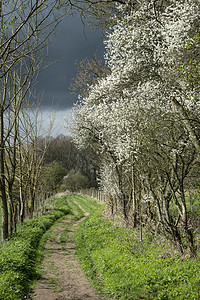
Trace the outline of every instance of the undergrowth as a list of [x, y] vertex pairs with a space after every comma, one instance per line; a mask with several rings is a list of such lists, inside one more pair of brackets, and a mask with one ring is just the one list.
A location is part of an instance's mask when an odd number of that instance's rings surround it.
[[149, 299], [157, 300], [182, 299], [182, 300], [191, 299], [195, 300], [200, 299], [200, 259], [187, 259], [182, 257], [178, 254], [171, 252], [167, 244], [162, 242], [159, 238], [148, 233], [144, 233], [143, 242], [139, 242], [139, 231], [115, 226], [107, 219], [102, 216], [102, 212], [97, 212], [89, 217], [86, 221], [81, 224], [76, 234], [77, 252], [84, 270], [94, 285], [112, 298], [116, 299], [118, 298], [126, 300]]
[[0, 251], [0, 299], [5, 300], [22, 300], [29, 291], [31, 284], [38, 276], [37, 267], [37, 263], [41, 258], [41, 246], [39, 249], [38, 247], [41, 241], [42, 235], [44, 240], [44, 234], [58, 219], [71, 212], [64, 199], [55, 199], [54, 204], [54, 210], [49, 205], [48, 214], [31, 220], [26, 220], [23, 225], [19, 225], [17, 229], [17, 233], [13, 234], [4, 244], [1, 244]]

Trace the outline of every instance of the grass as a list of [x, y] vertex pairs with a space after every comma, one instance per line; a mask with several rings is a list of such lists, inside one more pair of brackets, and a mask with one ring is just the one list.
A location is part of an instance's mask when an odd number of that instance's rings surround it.
[[[102, 205], [97, 201], [96, 200], [89, 197], [78, 194], [72, 194], [74, 195], [66, 196], [68, 197], [64, 196], [62, 197], [67, 199], [67, 202], [67, 203], [73, 213], [74, 217], [72, 218], [71, 222], [63, 231], [60, 236], [60, 243], [62, 247], [62, 250], [64, 250], [66, 241], [69, 239], [69, 234], [68, 236], [69, 231], [73, 225], [75, 221], [81, 219], [83, 216], [84, 218], [84, 210], [90, 213], [94, 212], [95, 211], [97, 207], [101, 207]], [[80, 207], [81, 205], [81, 209]]]
[[48, 208], [48, 214], [44, 216], [30, 220], [26, 220], [23, 225], [18, 226], [18, 232], [12, 235], [9, 240], [0, 246], [0, 299], [5, 300], [21, 300], [29, 291], [32, 283], [39, 275], [38, 269], [39, 269], [38, 265], [43, 253], [42, 248], [47, 238], [47, 234], [45, 234], [50, 227], [59, 219], [70, 213], [70, 210], [65, 199], [55, 199], [54, 209]]
[[74, 217], [73, 219], [75, 220], [79, 220], [80, 218], [84, 217], [84, 213], [82, 209], [76, 204], [77, 195], [76, 194], [74, 195], [69, 195], [68, 197], [64, 196], [60, 198], [67, 199], [67, 203], [73, 213]]
[[52, 287], [55, 292], [60, 292], [61, 290], [59, 286], [60, 286], [60, 283], [58, 278], [54, 277], [50, 277], [49, 279], [48, 277], [49, 282], [49, 286]]
[[67, 241], [70, 241], [69, 236], [69, 232], [70, 230], [73, 225], [74, 221], [72, 221], [63, 231], [60, 236], [59, 242], [61, 246], [61, 248], [64, 252], [66, 249], [65, 245]]
[[104, 206], [98, 201], [87, 196], [79, 194], [75, 194], [77, 195], [74, 195], [74, 200], [85, 210], [90, 213], [92, 213], [102, 207]]
[[102, 212], [100, 211], [90, 216], [85, 222], [80, 225], [76, 234], [77, 252], [83, 268], [86, 274], [97, 288], [105, 293], [110, 297], [114, 299], [129, 299], [164, 300], [168, 299], [196, 300], [200, 298], [200, 259], [184, 259], [178, 254], [172, 252], [168, 245], [159, 238], [148, 233], [144, 233], [144, 241], [139, 243], [139, 231], [115, 226], [107, 219], [102, 216]]
[[[84, 271], [99, 291], [103, 292], [113, 299], [135, 300], [140, 299], [153, 300], [168, 300], [172, 299], [187, 300], [196, 300], [200, 298], [200, 259], [189, 259], [181, 257], [178, 253], [174, 252], [160, 237], [152, 235], [148, 232], [143, 231], [143, 243], [139, 242], [140, 238], [140, 232], [136, 229], [122, 228], [114, 225], [111, 221], [104, 217], [103, 209], [103, 205], [91, 198], [79, 194], [55, 199], [47, 208], [47, 216], [26, 221], [24, 225], [18, 228], [18, 233], [11, 238], [8, 242], [0, 247], [0, 299], [5, 300], [21, 300], [28, 292], [32, 283], [39, 275], [41, 270], [39, 272], [44, 245], [52, 232], [52, 225], [64, 218], [67, 213], [71, 215], [71, 222], [62, 233], [60, 237], [60, 243], [63, 251], [66, 242], [69, 238], [68, 234], [70, 229], [74, 222], [84, 216], [84, 210], [91, 214], [85, 221], [81, 222], [75, 237], [77, 248], [77, 253]], [[58, 284], [57, 279], [53, 278], [51, 283], [57, 290]]]

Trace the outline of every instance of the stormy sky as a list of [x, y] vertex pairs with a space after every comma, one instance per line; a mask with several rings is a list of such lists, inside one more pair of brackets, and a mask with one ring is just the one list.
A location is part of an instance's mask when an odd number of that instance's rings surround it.
[[44, 122], [44, 127], [47, 126], [50, 117], [55, 112], [55, 127], [54, 135], [61, 134], [68, 134], [67, 130], [65, 127], [65, 118], [69, 116], [71, 108], [76, 100], [76, 98], [71, 96], [68, 90], [70, 83], [76, 72], [75, 62], [87, 57], [92, 58], [96, 54], [99, 58], [103, 58], [103, 52], [104, 50], [102, 37], [100, 31], [93, 32], [87, 25], [84, 26], [80, 18], [77, 14], [76, 16], [69, 16], [61, 23], [57, 29], [49, 50], [50, 52], [45, 62], [55, 62], [46, 69], [40, 72], [37, 82], [36, 88], [37, 94], [41, 95], [42, 101], [41, 109]]

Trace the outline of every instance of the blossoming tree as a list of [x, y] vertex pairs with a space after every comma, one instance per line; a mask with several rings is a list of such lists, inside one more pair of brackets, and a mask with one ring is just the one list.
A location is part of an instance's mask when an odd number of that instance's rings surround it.
[[[79, 103], [74, 108], [74, 124], [73, 133], [75, 142], [81, 147], [91, 147], [99, 157], [100, 171], [100, 183], [103, 189], [110, 193], [111, 197], [121, 209], [126, 222], [131, 211], [134, 216], [134, 224], [148, 220], [155, 224], [171, 236], [179, 246], [181, 252], [185, 251], [179, 230], [183, 229], [192, 255], [196, 255], [192, 232], [188, 226], [188, 215], [185, 198], [184, 187], [184, 182], [190, 171], [198, 159], [200, 154], [199, 132], [200, 134], [199, 119], [200, 105], [198, 80], [199, 76], [199, 18], [200, 6], [199, 2], [194, 0], [184, 1], [163, 1], [160, 7], [161, 1], [142, 1], [137, 1], [137, 5], [127, 12], [122, 6], [117, 7], [125, 16], [117, 20], [115, 25], [105, 41], [105, 61], [111, 73], [89, 87], [88, 96], [80, 99]], [[176, 213], [171, 212], [172, 205], [176, 207]]]

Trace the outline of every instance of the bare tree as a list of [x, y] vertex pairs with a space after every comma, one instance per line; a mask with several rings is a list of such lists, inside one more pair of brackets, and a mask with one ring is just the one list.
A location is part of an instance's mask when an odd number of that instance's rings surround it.
[[[16, 163], [15, 161], [17, 145], [17, 140], [19, 136], [19, 115], [22, 110], [27, 97], [31, 95], [31, 88], [43, 61], [41, 56], [44, 55], [44, 49], [48, 43], [48, 39], [59, 23], [67, 13], [67, 5], [64, 11], [60, 10], [61, 6], [61, 1], [48, 1], [44, 0], [36, 1], [23, 0], [23, 1], [16, 0], [9, 3], [2, 0], [0, 3], [0, 28], [1, 32], [0, 39], [0, 76], [1, 80], [0, 87], [1, 100], [0, 105], [0, 185], [2, 213], [2, 241], [8, 237], [8, 197], [9, 195], [11, 205], [10, 207], [11, 215], [13, 210], [12, 191], [12, 187], [15, 181]], [[9, 186], [9, 194], [7, 192], [7, 186]], [[11, 170], [7, 166], [12, 166]]]

